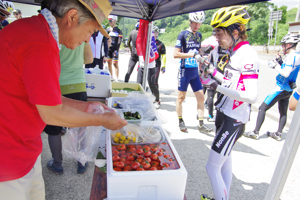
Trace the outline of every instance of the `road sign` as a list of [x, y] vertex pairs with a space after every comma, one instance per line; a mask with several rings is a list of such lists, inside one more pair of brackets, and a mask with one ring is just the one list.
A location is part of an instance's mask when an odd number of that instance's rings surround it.
[[270, 12], [269, 19], [272, 20], [281, 20], [282, 18], [282, 10], [277, 10], [279, 11], [274, 11]]
[[269, 31], [267, 32], [272, 34], [273, 32], [273, 28], [269, 28], [268, 30]]
[[269, 22], [269, 27], [273, 27], [274, 22], [272, 21]]

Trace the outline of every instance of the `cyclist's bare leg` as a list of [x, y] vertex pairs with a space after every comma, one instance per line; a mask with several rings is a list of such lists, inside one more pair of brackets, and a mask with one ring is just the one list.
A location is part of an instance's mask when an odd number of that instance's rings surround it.
[[118, 62], [114, 61], [113, 63], [115, 71], [116, 77], [118, 80], [119, 72]]
[[199, 90], [199, 91], [194, 92], [197, 102], [197, 110], [198, 118], [203, 118], [204, 114], [204, 103], [205, 97], [204, 99], [204, 94], [203, 90]]
[[176, 102], [176, 111], [178, 116], [182, 116], [182, 104], [185, 99], [186, 95], [186, 92], [182, 91], [178, 91], [178, 96]]
[[108, 61], [107, 60], [108, 65], [108, 69], [111, 75], [111, 77], [113, 77], [112, 64], [112, 60]]

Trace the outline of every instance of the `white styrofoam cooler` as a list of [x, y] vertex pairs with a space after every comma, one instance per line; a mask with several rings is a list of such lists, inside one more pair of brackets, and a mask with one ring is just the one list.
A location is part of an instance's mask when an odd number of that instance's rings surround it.
[[111, 77], [110, 75], [92, 74], [85, 74], [86, 82], [86, 86], [87, 96], [90, 97], [109, 97], [109, 93], [111, 89]]
[[106, 136], [107, 156], [107, 200], [165, 200], [183, 200], [184, 196], [187, 178], [187, 172], [179, 156], [166, 132], [163, 129], [163, 133], [179, 165], [179, 169], [164, 170], [150, 171], [136, 171], [118, 172], [113, 170], [112, 156], [111, 131], [107, 130]]

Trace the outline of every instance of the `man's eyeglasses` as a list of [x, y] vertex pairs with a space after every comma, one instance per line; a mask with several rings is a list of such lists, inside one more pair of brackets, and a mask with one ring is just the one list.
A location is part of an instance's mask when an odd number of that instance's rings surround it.
[[113, 20], [109, 20], [109, 22], [113, 22]]
[[19, 15], [19, 13], [12, 13], [15, 15]]

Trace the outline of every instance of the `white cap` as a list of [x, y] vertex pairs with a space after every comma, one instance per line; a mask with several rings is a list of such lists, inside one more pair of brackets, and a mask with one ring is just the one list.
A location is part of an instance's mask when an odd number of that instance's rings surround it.
[[117, 21], [118, 17], [114, 15], [109, 15], [108, 18], [108, 20], [113, 20]]

